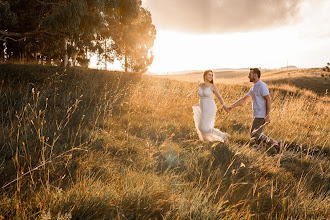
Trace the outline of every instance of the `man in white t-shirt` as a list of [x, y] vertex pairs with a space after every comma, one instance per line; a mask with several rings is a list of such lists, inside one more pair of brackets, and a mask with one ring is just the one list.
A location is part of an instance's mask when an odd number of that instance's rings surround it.
[[246, 96], [242, 98], [228, 108], [228, 111], [236, 107], [241, 105], [251, 98], [253, 103], [253, 118], [254, 118], [250, 133], [251, 137], [255, 139], [259, 143], [264, 142], [274, 146], [277, 151], [280, 152], [282, 151], [282, 140], [277, 141], [262, 134], [265, 125], [270, 122], [271, 99], [267, 85], [259, 79], [261, 75], [259, 68], [254, 68], [250, 69], [249, 76], [250, 82], [253, 82], [254, 84], [249, 91]]

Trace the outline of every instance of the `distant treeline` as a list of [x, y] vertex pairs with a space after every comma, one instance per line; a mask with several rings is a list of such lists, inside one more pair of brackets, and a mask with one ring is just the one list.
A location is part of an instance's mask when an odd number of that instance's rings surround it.
[[45, 63], [66, 66], [67, 64], [74, 65], [88, 66], [90, 54], [96, 54], [99, 60], [106, 61], [112, 63], [115, 59], [121, 61], [125, 71], [145, 72], [151, 64], [153, 60], [153, 55], [151, 51], [155, 39], [156, 31], [152, 21], [150, 12], [142, 7], [141, 0], [12, 0], [8, 1], [0, 1], [0, 53], [0, 62]]

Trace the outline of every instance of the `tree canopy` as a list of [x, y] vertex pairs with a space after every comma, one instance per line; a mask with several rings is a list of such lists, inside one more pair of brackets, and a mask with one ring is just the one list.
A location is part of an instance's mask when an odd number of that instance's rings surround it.
[[150, 12], [143, 8], [140, 0], [11, 0], [9, 1], [0, 1], [0, 40], [4, 43], [0, 46], [2, 53], [2, 60], [16, 60], [37, 61], [41, 58], [46, 62], [57, 64], [63, 63], [65, 56], [70, 59], [72, 65], [80, 64], [84, 66], [88, 64], [89, 60], [87, 54], [94, 53], [108, 62], [112, 62], [116, 59], [121, 61], [126, 71], [145, 72], [152, 62], [153, 56], [151, 49], [153, 45], [156, 33], [155, 27], [152, 23]]

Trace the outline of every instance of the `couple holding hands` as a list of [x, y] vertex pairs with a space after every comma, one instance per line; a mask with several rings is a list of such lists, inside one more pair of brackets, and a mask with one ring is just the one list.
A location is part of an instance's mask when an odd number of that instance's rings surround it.
[[261, 75], [259, 68], [254, 68], [250, 70], [248, 77], [253, 84], [247, 95], [230, 106], [226, 106], [217, 88], [213, 83], [213, 70], [206, 70], [203, 75], [204, 83], [201, 83], [198, 92], [199, 99], [199, 104], [193, 106], [194, 120], [198, 135], [200, 140], [205, 141], [220, 141], [229, 144], [228, 140], [229, 134], [222, 132], [218, 129], [214, 128], [214, 125], [217, 108], [214, 99], [214, 94], [222, 105], [225, 111], [229, 113], [234, 108], [241, 105], [251, 98], [253, 103], [253, 122], [251, 127], [250, 136], [257, 141], [257, 144], [266, 143], [274, 147], [278, 152], [282, 151], [282, 140], [275, 140], [266, 136], [262, 132], [265, 125], [270, 122], [271, 99], [267, 85], [259, 79]]

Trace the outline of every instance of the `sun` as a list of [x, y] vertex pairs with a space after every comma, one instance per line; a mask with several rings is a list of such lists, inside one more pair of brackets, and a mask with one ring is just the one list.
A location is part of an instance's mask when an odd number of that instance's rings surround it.
[[157, 33], [153, 49], [154, 57], [153, 64], [150, 66], [149, 71], [160, 74], [173, 71], [203, 69], [207, 67], [211, 63], [207, 60], [205, 55], [211, 52], [207, 50], [211, 45], [206, 41], [204, 41], [203, 37], [199, 35], [194, 35], [182, 33], [166, 31], [161, 31]]

